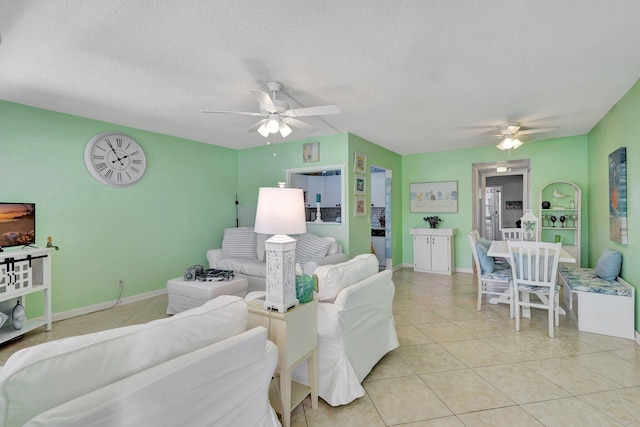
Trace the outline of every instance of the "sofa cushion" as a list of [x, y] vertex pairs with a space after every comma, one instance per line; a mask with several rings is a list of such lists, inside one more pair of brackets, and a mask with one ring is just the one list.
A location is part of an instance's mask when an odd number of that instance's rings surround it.
[[321, 237], [308, 233], [300, 234], [296, 239], [296, 246], [295, 261], [303, 266], [308, 261], [324, 257], [331, 246], [331, 242]]
[[594, 270], [594, 274], [598, 277], [609, 282], [615, 281], [621, 270], [622, 256], [620, 252], [610, 249], [606, 249], [601, 255]]
[[257, 259], [257, 239], [256, 234], [251, 227], [240, 227], [236, 228], [229, 228], [225, 229], [222, 244], [222, 252], [224, 257], [230, 257], [248, 259]]
[[351, 260], [338, 264], [320, 266], [314, 271], [318, 278], [318, 297], [321, 302], [333, 302], [341, 290], [358, 282], [365, 278], [378, 273], [378, 260], [376, 256], [372, 254], [363, 254], [355, 257]]
[[266, 277], [266, 265], [265, 261], [236, 258], [221, 258], [217, 264], [217, 268], [228, 270], [232, 270], [236, 273], [259, 277]]
[[233, 296], [221, 296], [198, 307], [173, 316], [144, 324], [113, 329], [91, 334], [53, 341], [21, 350], [11, 356], [0, 373], [0, 425], [22, 425], [31, 418], [55, 406], [174, 358], [241, 333], [247, 328], [247, 305], [241, 298]]
[[258, 233], [256, 234], [257, 244], [257, 259], [260, 261], [264, 261], [266, 260], [265, 245], [265, 241], [269, 238], [273, 236], [271, 235], [259, 233]]

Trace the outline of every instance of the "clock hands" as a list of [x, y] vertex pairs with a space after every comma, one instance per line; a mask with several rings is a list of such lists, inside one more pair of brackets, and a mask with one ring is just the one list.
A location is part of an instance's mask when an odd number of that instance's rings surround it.
[[[121, 165], [124, 166], [124, 163], [123, 163], [121, 158], [118, 155], [116, 151], [108, 139], [105, 139], [106, 142], [111, 149], [112, 151], [115, 155], [117, 159], [117, 160], [112, 161], [112, 164], [116, 162], [116, 161], [120, 162]], [[126, 158], [126, 157], [127, 156], [123, 157]]]
[[[130, 155], [128, 154], [126, 155], [121, 158], [119, 158], [119, 156], [117, 160], [113, 160], [112, 163], [115, 163], [116, 161], [120, 161], [121, 165], [125, 166], [124, 165], [121, 161], [129, 157]], [[117, 154], [115, 155], [117, 156]]]

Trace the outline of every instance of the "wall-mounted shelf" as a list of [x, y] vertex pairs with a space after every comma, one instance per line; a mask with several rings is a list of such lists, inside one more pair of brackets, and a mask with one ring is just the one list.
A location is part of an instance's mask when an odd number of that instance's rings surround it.
[[[566, 181], [552, 181], [543, 186], [540, 190], [539, 195], [539, 204], [538, 215], [540, 227], [539, 228], [539, 241], [554, 242], [558, 235], [564, 248], [576, 258], [576, 266], [581, 267], [580, 257], [581, 235], [581, 190], [576, 184]], [[549, 202], [551, 208], [543, 209], [542, 202]], [[566, 216], [565, 226], [563, 227], [559, 217]], [[556, 216], [555, 227], [549, 217]]]

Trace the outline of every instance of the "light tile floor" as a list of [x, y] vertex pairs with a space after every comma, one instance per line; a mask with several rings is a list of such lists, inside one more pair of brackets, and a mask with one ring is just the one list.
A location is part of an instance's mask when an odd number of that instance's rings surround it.
[[[393, 311], [401, 347], [387, 354], [363, 382], [366, 395], [348, 405], [333, 408], [321, 400], [318, 410], [311, 409], [309, 397], [292, 412], [293, 427], [360, 426], [454, 427], [460, 426], [640, 426], [640, 347], [633, 341], [579, 332], [571, 320], [562, 315], [555, 339], [547, 337], [547, 312], [535, 310], [531, 319], [522, 319], [521, 332], [516, 333], [506, 305], [483, 305], [481, 312], [476, 310], [477, 292], [475, 278], [470, 274], [456, 273], [452, 277], [415, 272], [411, 269], [401, 269], [393, 275], [396, 289]], [[33, 331], [20, 340], [0, 346], [0, 366], [18, 349], [51, 340], [165, 317], [167, 299], [166, 295], [55, 323], [52, 332]]]

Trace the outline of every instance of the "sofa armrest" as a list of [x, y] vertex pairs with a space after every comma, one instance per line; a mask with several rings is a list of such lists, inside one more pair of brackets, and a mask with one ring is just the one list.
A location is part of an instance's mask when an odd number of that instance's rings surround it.
[[305, 263], [304, 268], [304, 274], [312, 276], [318, 266], [325, 265], [339, 264], [348, 260], [347, 254], [342, 253], [330, 255], [319, 259], [309, 261]]
[[217, 268], [218, 263], [222, 258], [222, 249], [220, 248], [218, 249], [214, 249], [208, 250], [206, 254], [208, 262], [209, 262], [209, 268]]

